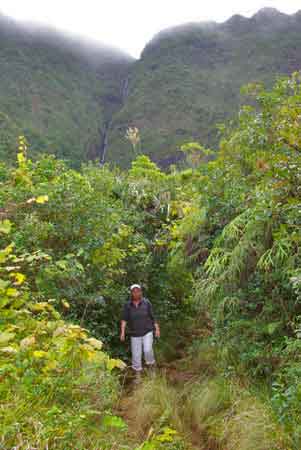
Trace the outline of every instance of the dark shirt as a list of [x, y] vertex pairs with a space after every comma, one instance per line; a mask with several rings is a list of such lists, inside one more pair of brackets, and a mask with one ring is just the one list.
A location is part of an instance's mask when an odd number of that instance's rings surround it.
[[153, 312], [152, 306], [148, 299], [144, 298], [136, 305], [130, 300], [124, 306], [122, 317], [122, 320], [126, 321], [128, 325], [130, 334], [133, 337], [139, 337], [143, 336], [154, 329], [154, 324], [155, 320]]

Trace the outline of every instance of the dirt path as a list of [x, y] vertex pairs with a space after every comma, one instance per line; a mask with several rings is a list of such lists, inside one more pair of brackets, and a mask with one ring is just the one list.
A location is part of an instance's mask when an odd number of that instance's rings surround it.
[[[125, 378], [127, 378], [124, 384], [121, 396], [116, 409], [115, 414], [121, 416], [128, 426], [128, 435], [129, 439], [136, 443], [138, 442], [142, 442], [147, 439], [152, 432], [153, 428], [153, 423], [142, 433], [136, 431], [141, 428], [137, 426], [137, 418], [133, 412], [133, 397], [135, 394], [134, 390], [139, 388], [133, 381], [132, 377], [129, 373]], [[158, 377], [167, 379], [167, 384], [179, 390], [179, 396], [185, 384], [191, 382], [196, 378], [195, 374], [189, 371], [179, 369], [174, 361], [173, 363], [164, 365], [158, 369]], [[204, 446], [199, 443], [201, 438], [197, 430], [192, 428], [188, 431], [189, 437], [189, 442], [187, 441], [187, 450], [204, 450]], [[146, 374], [141, 382], [142, 384], [148, 380], [148, 376]], [[210, 450], [217, 447], [209, 447], [205, 450]]]
[[[198, 335], [199, 338], [199, 333], [193, 333], [191, 331], [187, 337], [187, 334], [180, 336], [177, 345], [176, 351], [171, 361], [163, 361], [157, 369], [155, 377], [157, 376], [166, 381], [167, 385], [178, 390], [180, 397], [185, 384], [190, 382], [197, 381], [198, 375], [187, 368], [185, 362], [187, 358], [187, 348]], [[129, 439], [136, 443], [141, 442], [147, 439], [153, 430], [152, 423], [142, 434], [136, 431], [142, 427], [137, 426], [137, 418], [133, 412], [135, 400], [133, 400], [135, 396], [135, 389], [141, 389], [134, 382], [133, 374], [130, 368], [125, 373], [122, 382], [122, 388], [121, 395], [115, 413], [121, 417], [128, 424], [128, 435]], [[189, 435], [189, 444], [186, 450], [204, 450], [204, 447], [200, 445], [200, 437], [196, 430], [191, 429], [188, 433]], [[150, 375], [144, 373], [141, 383], [146, 383], [149, 379]], [[205, 450], [211, 450], [209, 448]]]
[[[181, 369], [183, 355], [182, 350], [177, 356], [177, 358], [170, 362], [165, 362], [156, 369], [156, 373], [152, 376], [146, 373], [143, 374], [140, 385], [135, 384], [134, 376], [130, 368], [126, 371], [122, 380], [122, 388], [121, 395], [116, 407], [115, 414], [121, 416], [128, 426], [128, 437], [133, 443], [134, 447], [139, 445], [137, 442], [141, 443], [148, 438], [151, 433], [153, 428], [152, 422], [149, 427], [142, 433], [137, 432], [137, 416], [135, 413], [135, 390], [143, 389], [143, 383], [147, 383], [150, 379], [157, 376], [167, 381], [167, 385], [179, 390], [179, 394], [180, 396], [184, 385], [196, 378], [196, 374], [188, 370]], [[199, 445], [200, 437], [193, 429], [188, 432], [189, 436], [190, 434], [189, 443], [186, 450], [204, 450], [204, 447]]]

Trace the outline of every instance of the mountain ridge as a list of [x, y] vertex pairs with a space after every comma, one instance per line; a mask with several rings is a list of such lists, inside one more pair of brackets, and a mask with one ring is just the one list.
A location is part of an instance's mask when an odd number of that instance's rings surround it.
[[291, 22], [301, 17], [301, 9], [291, 14], [287, 14], [282, 12], [276, 8], [265, 7], [260, 9], [250, 17], [245, 16], [241, 14], [234, 14], [224, 21], [220, 22], [212, 21], [195, 21], [177, 25], [163, 29], [153, 36], [153, 37], [145, 46], [141, 53], [151, 44], [161, 38], [165, 38], [167, 35], [183, 31], [184, 32], [192, 28], [198, 29], [213, 30], [217, 28], [224, 29], [222, 28], [228, 29], [228, 26], [233, 24], [238, 25], [238, 24], [251, 25], [257, 22], [265, 24], [269, 22], [273, 25], [275, 18], [289, 19], [287, 20]]
[[140, 130], [141, 150], [163, 166], [179, 159], [179, 150], [182, 144], [188, 141], [198, 141], [207, 146], [218, 148], [218, 139], [217, 123], [226, 122], [232, 117], [241, 103], [240, 91], [241, 85], [257, 81], [271, 85], [277, 76], [288, 74], [301, 68], [301, 10], [293, 14], [285, 14], [273, 8], [263, 8], [251, 17], [236, 14], [223, 22], [195, 22], [165, 29], [154, 36], [146, 45], [139, 59], [135, 59], [118, 49], [50, 28], [28, 24], [22, 25], [6, 16], [0, 15], [0, 61], [2, 68], [0, 79], [0, 96], [1, 102], [0, 119], [0, 158], [8, 159], [16, 153], [16, 133], [25, 134], [32, 146], [32, 154], [48, 151], [66, 159], [76, 166], [90, 159], [97, 159], [102, 163], [108, 161], [127, 167], [134, 156], [130, 142], [124, 138], [128, 127], [136, 127]]
[[129, 126], [135, 126], [141, 130], [141, 139], [143, 151], [149, 154], [157, 163], [163, 159], [172, 160], [172, 155], [176, 155], [182, 144], [188, 141], [199, 141], [207, 146], [218, 148], [218, 132], [214, 125], [230, 120], [242, 101], [240, 90], [241, 86], [250, 82], [264, 82], [270, 87], [277, 77], [299, 70], [301, 66], [301, 28], [301, 13], [286, 14], [274, 9], [266, 8], [260, 10], [250, 18], [235, 15], [223, 23], [200, 23], [186, 24], [164, 30], [157, 34], [145, 47], [139, 60], [134, 63], [130, 72], [129, 95], [125, 106], [114, 117], [108, 153], [113, 161], [122, 159], [126, 166], [129, 161], [127, 154], [130, 147], [124, 140], [125, 129]]

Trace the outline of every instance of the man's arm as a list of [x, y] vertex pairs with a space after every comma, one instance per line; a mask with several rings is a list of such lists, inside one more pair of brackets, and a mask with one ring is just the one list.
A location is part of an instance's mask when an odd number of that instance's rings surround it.
[[123, 310], [121, 320], [120, 341], [121, 340], [122, 342], [125, 341], [125, 332], [127, 323], [129, 319], [129, 313], [128, 306], [126, 303], [123, 308]]
[[148, 299], [149, 308], [149, 312], [152, 319], [154, 323], [155, 333], [155, 337], [160, 338], [160, 327], [158, 321], [156, 319], [154, 314], [152, 305], [150, 301]]
[[124, 320], [121, 320], [121, 326], [120, 339], [122, 342], [125, 341], [125, 335], [126, 323], [128, 323]]
[[154, 322], [155, 332], [155, 337], [160, 338], [160, 327], [158, 323], [159, 322]]

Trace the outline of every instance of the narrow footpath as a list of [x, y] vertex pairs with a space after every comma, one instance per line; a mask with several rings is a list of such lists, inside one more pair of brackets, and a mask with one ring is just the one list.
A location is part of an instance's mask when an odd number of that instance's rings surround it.
[[[128, 424], [128, 437], [136, 446], [152, 437], [155, 430], [160, 422], [164, 420], [164, 417], [160, 417], [160, 412], [156, 411], [152, 411], [148, 412], [149, 406], [147, 401], [142, 405], [144, 397], [146, 399], [148, 390], [154, 389], [158, 386], [171, 391], [180, 399], [182, 398], [186, 387], [190, 384], [198, 381], [200, 374], [195, 372], [189, 368], [189, 363], [187, 364], [189, 348], [194, 340], [204, 335], [204, 331], [198, 330], [185, 334], [179, 337], [177, 348], [172, 360], [160, 362], [155, 374], [149, 374], [145, 371], [140, 384], [136, 386], [130, 367], [125, 373], [122, 380], [122, 388], [121, 395], [115, 413], [121, 417]], [[214, 441], [204, 443], [203, 437], [193, 428], [185, 431], [185, 450], [215, 450], [219, 449]], [[183, 435], [183, 430], [179, 430], [174, 427], [173, 423], [167, 423], [171, 428], [175, 428], [178, 433]], [[144, 421], [148, 414], [151, 420], [146, 420], [146, 426], [141, 425]], [[142, 418], [140, 416], [140, 409], [144, 409], [144, 414]], [[152, 421], [152, 413], [156, 418]], [[178, 401], [182, 407], [181, 400]], [[140, 405], [139, 409], [136, 405]]]

